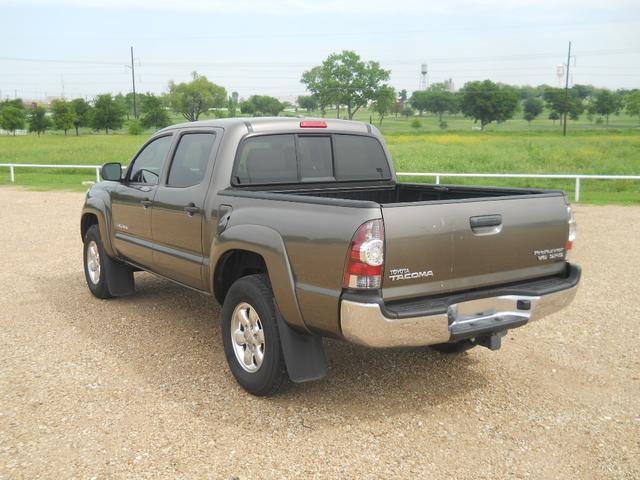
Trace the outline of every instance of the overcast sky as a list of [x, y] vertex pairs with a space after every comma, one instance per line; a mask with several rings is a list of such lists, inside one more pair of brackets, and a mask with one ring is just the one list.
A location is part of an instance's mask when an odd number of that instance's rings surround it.
[[420, 63], [428, 63], [428, 83], [452, 78], [457, 88], [469, 80], [486, 79], [516, 84], [557, 84], [556, 67], [566, 61], [567, 43], [573, 40], [572, 82], [614, 88], [640, 87], [640, 2], [636, 0], [483, 0], [479, 1], [355, 0], [141, 0], [0, 0], [0, 89], [2, 97], [40, 98], [55, 95], [91, 97], [98, 92], [130, 92], [129, 47], [134, 45], [138, 91], [166, 92], [168, 80], [185, 81], [194, 70], [242, 96], [260, 93], [290, 99], [305, 92], [299, 78], [304, 70], [320, 63], [329, 53], [351, 48], [367, 60], [377, 60], [392, 72], [391, 85], [412, 92], [420, 86]]

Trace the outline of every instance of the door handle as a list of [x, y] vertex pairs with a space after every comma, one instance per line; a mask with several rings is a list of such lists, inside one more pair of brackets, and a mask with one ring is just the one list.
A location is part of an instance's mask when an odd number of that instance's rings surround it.
[[490, 235], [500, 233], [502, 229], [502, 217], [499, 213], [494, 215], [487, 215], [470, 217], [469, 220], [472, 232], [477, 235]]
[[146, 209], [151, 206], [153, 202], [147, 198], [148, 199], [141, 200], [140, 204], [141, 203], [144, 209]]
[[192, 216], [195, 214], [200, 212], [200, 208], [196, 206], [195, 205], [193, 202], [190, 202], [184, 209], [188, 216]]
[[494, 215], [489, 215], [470, 217], [470, 225], [472, 228], [493, 227], [498, 226], [502, 224], [502, 218], [500, 214]]

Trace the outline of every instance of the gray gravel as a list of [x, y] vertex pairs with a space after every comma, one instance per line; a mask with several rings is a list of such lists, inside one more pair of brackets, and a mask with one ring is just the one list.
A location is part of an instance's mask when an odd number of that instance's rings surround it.
[[29, 192], [3, 187], [0, 198], [0, 478], [136, 477], [209, 478], [452, 478], [640, 478], [640, 289], [637, 282], [640, 263], [640, 207], [576, 207], [579, 236], [573, 259], [584, 267], [583, 283], [573, 306], [563, 313], [510, 333], [497, 353], [481, 348], [450, 358], [423, 348], [379, 352], [334, 341], [326, 342], [331, 372], [320, 382], [295, 386], [274, 399], [257, 399], [242, 392], [227, 370], [220, 340], [218, 305], [211, 299], [145, 274], [137, 274], [136, 296], [103, 302], [91, 297], [84, 283], [78, 222], [82, 194]]

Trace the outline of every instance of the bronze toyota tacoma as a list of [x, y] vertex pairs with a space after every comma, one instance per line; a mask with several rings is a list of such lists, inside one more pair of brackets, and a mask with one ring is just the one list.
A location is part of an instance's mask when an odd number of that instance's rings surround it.
[[85, 273], [89, 290], [100, 299], [134, 294], [134, 272], [144, 270], [214, 297], [222, 304], [222, 340], [230, 370], [243, 388], [255, 395], [274, 395], [288, 378], [297, 383], [322, 378], [327, 370], [322, 337], [336, 338], [371, 347], [431, 346], [443, 352], [461, 351], [479, 345], [496, 350], [505, 332], [555, 312], [572, 302], [580, 276], [580, 268], [566, 260], [575, 237], [575, 221], [565, 192], [549, 190], [399, 183], [381, 133], [371, 125], [353, 121], [289, 118], [242, 118], [195, 122], [168, 127], [154, 134], [123, 171], [119, 162], [102, 166], [102, 181], [88, 191], [81, 219]]

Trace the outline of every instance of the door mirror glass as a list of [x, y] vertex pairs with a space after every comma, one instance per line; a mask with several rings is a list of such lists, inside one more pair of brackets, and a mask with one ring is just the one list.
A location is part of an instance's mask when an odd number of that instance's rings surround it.
[[102, 166], [101, 171], [101, 175], [102, 179], [109, 181], [120, 181], [122, 174], [122, 167], [120, 163], [112, 162], [114, 163], [107, 163]]

